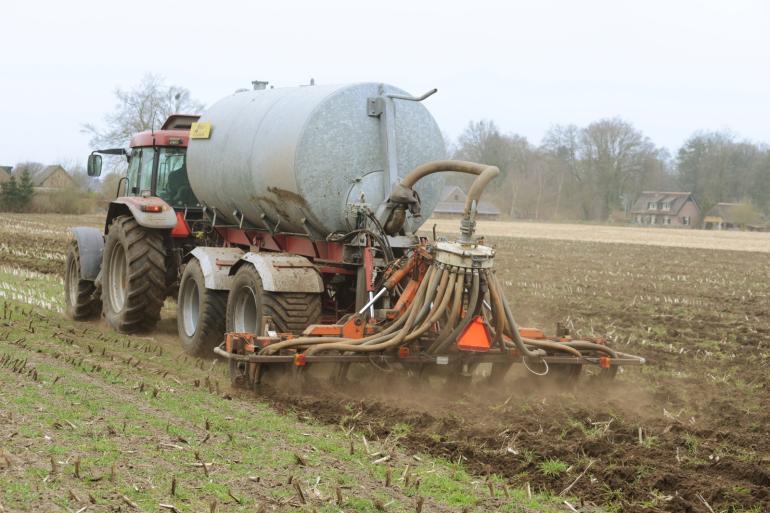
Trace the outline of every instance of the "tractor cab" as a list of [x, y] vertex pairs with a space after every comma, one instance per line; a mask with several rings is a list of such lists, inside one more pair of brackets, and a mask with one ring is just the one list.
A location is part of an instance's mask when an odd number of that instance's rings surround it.
[[200, 116], [175, 114], [169, 117], [159, 131], [143, 131], [133, 137], [128, 150], [122, 149], [95, 150], [88, 158], [88, 176], [99, 176], [101, 169], [101, 154], [126, 156], [128, 163], [128, 170], [118, 187], [117, 196], [140, 197], [158, 197], [176, 210], [182, 210], [199, 207], [199, 203], [190, 186], [186, 164], [186, 152], [191, 124], [197, 120]]
[[126, 196], [152, 196], [162, 199], [176, 210], [198, 206], [198, 201], [192, 191], [188, 178], [186, 164], [186, 151], [189, 132], [178, 130], [162, 130], [154, 133], [144, 132], [137, 135], [132, 139], [126, 182]]

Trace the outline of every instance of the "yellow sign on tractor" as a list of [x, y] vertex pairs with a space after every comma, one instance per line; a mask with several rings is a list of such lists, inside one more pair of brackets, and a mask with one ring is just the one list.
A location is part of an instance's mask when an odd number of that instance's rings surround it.
[[195, 122], [191, 124], [189, 137], [192, 139], [209, 139], [211, 130], [211, 123], [207, 122]]

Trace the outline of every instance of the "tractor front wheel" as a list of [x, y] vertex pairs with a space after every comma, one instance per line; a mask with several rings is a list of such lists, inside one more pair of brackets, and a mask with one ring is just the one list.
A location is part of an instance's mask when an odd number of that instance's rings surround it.
[[98, 317], [101, 307], [101, 302], [98, 296], [94, 282], [92, 281], [81, 279], [80, 254], [77, 241], [73, 240], [69, 245], [66, 258], [65, 281], [65, 311], [67, 316], [74, 320], [88, 320]]
[[166, 254], [163, 236], [159, 231], [146, 229], [139, 225], [132, 216], [118, 216], [111, 224], [105, 243], [102, 267], [102, 296], [104, 316], [111, 327], [120, 332], [130, 333], [152, 329], [160, 318], [160, 311], [164, 301], [166, 288]]

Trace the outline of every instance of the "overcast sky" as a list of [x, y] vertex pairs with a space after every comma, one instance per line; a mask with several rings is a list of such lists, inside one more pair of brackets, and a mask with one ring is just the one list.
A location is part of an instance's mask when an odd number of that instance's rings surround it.
[[279, 86], [296, 85], [315, 78], [317, 84], [383, 80], [417, 94], [437, 86], [439, 93], [425, 102], [444, 131], [454, 139], [470, 120], [493, 119], [503, 131], [520, 133], [536, 144], [552, 124], [585, 124], [602, 117], [619, 116], [634, 124], [657, 143], [674, 151], [697, 129], [731, 129], [743, 138], [770, 142], [770, 9], [764, 1], [583, 0], [539, 1], [333, 1], [141, 1], [109, 2], [2, 0], [0, 7], [0, 165], [30, 160], [45, 162], [84, 160], [89, 151], [88, 136], [80, 132], [81, 123], [98, 122], [115, 106], [114, 88], [131, 87], [147, 72], [163, 75], [168, 83], [189, 88], [194, 97], [208, 105], [259, 78]]

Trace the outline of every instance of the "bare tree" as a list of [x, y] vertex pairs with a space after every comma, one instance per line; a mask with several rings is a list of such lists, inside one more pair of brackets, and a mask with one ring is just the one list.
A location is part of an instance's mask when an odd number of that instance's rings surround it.
[[[115, 172], [110, 172], [101, 179], [100, 189], [101, 197], [107, 200], [111, 200], [118, 196], [120, 191], [118, 189], [121, 178], [121, 173]], [[121, 186], [122, 191], [125, 195], [125, 181]]]
[[30, 176], [33, 176], [37, 173], [45, 168], [44, 164], [37, 162], [28, 161], [22, 162], [16, 164], [13, 171], [14, 175], [19, 176], [25, 171], [29, 172]]
[[483, 162], [492, 165], [501, 165], [507, 157], [505, 150], [505, 145], [502, 135], [494, 122], [489, 120], [482, 120], [477, 122], [469, 122], [466, 128], [458, 139], [456, 154], [457, 157], [476, 162]]
[[502, 176], [496, 179], [488, 190], [498, 203], [508, 206], [510, 214], [514, 214], [521, 178], [527, 175], [532, 149], [526, 138], [515, 134], [502, 134], [493, 121], [482, 120], [477, 122], [470, 122], [458, 140], [457, 149], [454, 155], [455, 158], [488, 164], [497, 166], [501, 171]]
[[734, 133], [727, 132], [695, 132], [678, 151], [676, 162], [677, 175], [682, 187], [694, 192], [702, 207], [706, 210], [721, 201], [733, 202], [741, 198], [746, 198], [764, 210], [770, 208], [770, 150], [765, 146], [755, 144], [749, 141], [739, 141]]
[[139, 132], [159, 127], [171, 113], [197, 113], [203, 109], [203, 104], [191, 98], [189, 90], [179, 86], [166, 86], [163, 79], [157, 75], [147, 74], [136, 87], [129, 90], [118, 88], [114, 91], [118, 101], [115, 110], [104, 117], [104, 129], [89, 123], [83, 125], [83, 132], [91, 134], [90, 144], [92, 148], [120, 147], [127, 145], [133, 135]]
[[643, 174], [645, 160], [656, 151], [651, 141], [630, 124], [618, 118], [598, 120], [582, 130], [580, 139], [582, 160], [584, 171], [592, 180], [597, 197], [599, 218], [605, 220], [615, 210], [621, 207], [621, 200], [629, 185]]
[[579, 172], [579, 165], [578, 158], [580, 129], [574, 125], [558, 125], [553, 127], [546, 133], [541, 146], [547, 160], [547, 165], [551, 172], [556, 176], [557, 186], [553, 216], [555, 218], [559, 218], [562, 198], [565, 184], [569, 181], [580, 182], [582, 177]]
[[[542, 193], [541, 183], [542, 173], [542, 168], [537, 167], [538, 161], [537, 156], [534, 149], [525, 137], [514, 134], [510, 134], [506, 136], [506, 142], [509, 153], [509, 161], [507, 165], [505, 179], [508, 184], [508, 188], [511, 192], [510, 198], [509, 215], [516, 218], [517, 210], [520, 206], [519, 193], [523, 185], [529, 181], [533, 174], [538, 181], [538, 190]], [[537, 200], [537, 204], [542, 196], [541, 193]]]

